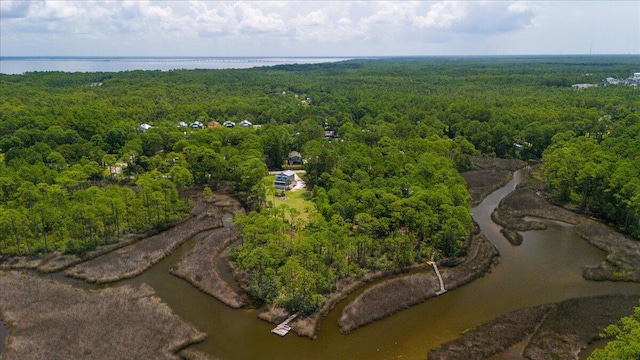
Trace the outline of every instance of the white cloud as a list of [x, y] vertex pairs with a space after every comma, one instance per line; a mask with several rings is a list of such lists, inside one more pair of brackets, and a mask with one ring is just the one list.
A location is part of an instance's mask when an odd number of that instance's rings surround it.
[[284, 22], [278, 14], [271, 12], [264, 14], [260, 8], [254, 7], [244, 2], [240, 2], [235, 7], [240, 18], [240, 20], [237, 24], [237, 29], [242, 33], [246, 32], [249, 33], [277, 33], [284, 32], [285, 28]]
[[[237, 2], [204, 0], [182, 1], [161, 0], [105, 1], [22, 1], [0, 0], [0, 29], [2, 54], [24, 53], [39, 54], [50, 52], [43, 44], [59, 50], [96, 48], [140, 56], [142, 51], [152, 51], [157, 55], [189, 55], [170, 53], [184, 48], [201, 55], [250, 55], [260, 51], [277, 54], [297, 53], [303, 49], [320, 54], [339, 51], [367, 55], [383, 52], [387, 54], [480, 53], [485, 51], [556, 52], [560, 44], [556, 38], [566, 38], [562, 46], [569, 49], [573, 39], [582, 37], [576, 29], [593, 33], [594, 40], [607, 39], [607, 51], [627, 53], [629, 48], [637, 49], [639, 31], [637, 17], [640, 12], [640, 3], [624, 1], [601, 2], [575, 1], [534, 2], [530, 1], [292, 1], [251, 1]], [[603, 19], [618, 19], [613, 24]]]
[[316, 10], [308, 13], [304, 15], [299, 15], [293, 18], [289, 21], [289, 25], [295, 27], [303, 27], [325, 25], [327, 22], [328, 18], [324, 11], [320, 10]]
[[0, 2], [0, 18], [21, 18], [27, 15], [31, 4], [30, 2], [10, 0], [4, 0]]
[[522, 29], [531, 25], [536, 15], [536, 7], [520, 2], [510, 2], [506, 1], [494, 2], [470, 2], [447, 1], [433, 4], [426, 15], [416, 17], [414, 23], [419, 28], [441, 29], [478, 34], [508, 32]]
[[465, 18], [467, 14], [465, 7], [465, 3], [453, 1], [449, 1], [445, 2], [437, 3], [431, 6], [431, 7], [425, 16], [417, 16], [414, 21], [414, 24], [419, 28], [450, 29], [458, 22]]

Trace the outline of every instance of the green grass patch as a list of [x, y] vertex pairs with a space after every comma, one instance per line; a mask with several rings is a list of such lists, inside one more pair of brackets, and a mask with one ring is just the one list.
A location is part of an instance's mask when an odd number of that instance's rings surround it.
[[[270, 175], [264, 178], [264, 180], [268, 184], [267, 201], [271, 206], [277, 207], [283, 204], [296, 209], [300, 214], [300, 218], [306, 221], [313, 212], [315, 212], [315, 205], [311, 201], [306, 199], [311, 196], [307, 190], [308, 189], [290, 190], [278, 190], [274, 188], [275, 175]], [[284, 193], [284, 197], [278, 196], [276, 195]]]

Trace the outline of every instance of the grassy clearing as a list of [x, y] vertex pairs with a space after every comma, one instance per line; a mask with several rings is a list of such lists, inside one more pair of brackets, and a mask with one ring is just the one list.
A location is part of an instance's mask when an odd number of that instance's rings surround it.
[[267, 197], [267, 202], [271, 203], [275, 208], [283, 204], [295, 209], [300, 213], [300, 218], [306, 221], [309, 217], [309, 215], [315, 211], [315, 205], [304, 197], [309, 195], [309, 191], [306, 189], [290, 190], [284, 191], [285, 196], [283, 197], [276, 196], [277, 193], [282, 192], [282, 190], [276, 190], [273, 184], [275, 179], [275, 175], [266, 176], [263, 181], [267, 182], [270, 186]]
[[204, 292], [218, 299], [229, 306], [235, 308], [243, 307], [245, 303], [241, 297], [235, 292], [230, 287], [221, 277], [216, 263], [221, 253], [237, 239], [237, 235], [228, 228], [221, 228], [215, 230], [202, 240], [195, 244], [191, 250], [171, 269], [171, 273], [188, 281], [194, 286]]
[[99, 291], [89, 291], [30, 276], [0, 273], [0, 305], [3, 320], [8, 325], [9, 335], [6, 348], [2, 355], [4, 360], [23, 359], [179, 359], [176, 353], [191, 344], [204, 340], [206, 335], [180, 319], [171, 309], [158, 298], [149, 286], [125, 286]]

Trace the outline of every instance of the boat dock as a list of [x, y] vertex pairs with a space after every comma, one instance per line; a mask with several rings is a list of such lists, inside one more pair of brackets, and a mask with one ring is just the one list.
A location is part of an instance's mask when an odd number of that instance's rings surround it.
[[427, 264], [432, 265], [438, 278], [440, 286], [440, 291], [439, 289], [436, 293], [438, 296], [443, 294], [447, 292], [447, 291], [444, 286], [443, 280], [437, 266], [436, 262], [432, 261], [427, 261]]
[[292, 321], [298, 316], [298, 313], [295, 313], [279, 324], [273, 329], [272, 328], [271, 332], [280, 336], [283, 337], [288, 334], [292, 327], [288, 324]]

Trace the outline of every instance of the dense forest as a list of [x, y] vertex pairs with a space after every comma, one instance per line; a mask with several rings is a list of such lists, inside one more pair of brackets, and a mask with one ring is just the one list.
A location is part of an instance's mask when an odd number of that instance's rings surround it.
[[[247, 274], [248, 292], [258, 300], [308, 312], [319, 306], [340, 278], [377, 269], [398, 269], [432, 258], [460, 256], [472, 222], [465, 185], [458, 173], [471, 167], [471, 155], [543, 160], [543, 173], [552, 199], [605, 219], [635, 238], [640, 238], [640, 100], [636, 86], [607, 84], [606, 77], [626, 78], [639, 71], [637, 57], [612, 57], [446, 58], [410, 58], [349, 61], [309, 65], [290, 65], [238, 70], [135, 71], [115, 73], [28, 73], [24, 75], [0, 75], [0, 190], [0, 255], [44, 254], [51, 251], [82, 252], [102, 244], [119, 241], [127, 233], [162, 229], [188, 215], [189, 203], [180, 192], [193, 186], [233, 192], [251, 212], [236, 220], [245, 240], [231, 256]], [[291, 150], [301, 152], [313, 211], [303, 218], [296, 209], [268, 206], [267, 169], [281, 170]], [[599, 85], [587, 88], [571, 87], [579, 82]], [[247, 120], [255, 126], [240, 127], [241, 120]], [[233, 121], [236, 127], [224, 126], [225, 121]]]

